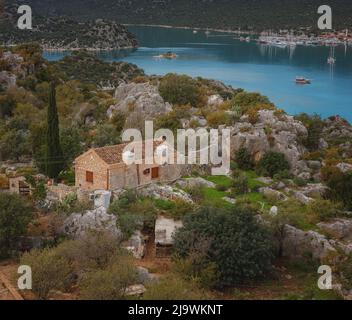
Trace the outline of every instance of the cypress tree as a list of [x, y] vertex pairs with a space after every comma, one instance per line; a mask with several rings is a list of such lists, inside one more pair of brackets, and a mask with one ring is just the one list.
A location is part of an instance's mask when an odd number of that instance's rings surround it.
[[64, 169], [64, 159], [63, 154], [60, 143], [59, 124], [58, 114], [57, 110], [56, 101], [56, 93], [55, 84], [51, 82], [49, 98], [49, 103], [47, 115], [47, 126], [46, 149], [46, 174], [48, 177], [56, 179], [61, 171]]

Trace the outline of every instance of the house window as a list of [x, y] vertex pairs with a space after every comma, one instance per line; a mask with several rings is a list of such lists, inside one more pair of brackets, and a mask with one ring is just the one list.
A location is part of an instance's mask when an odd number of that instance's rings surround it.
[[94, 179], [93, 178], [93, 172], [87, 171], [86, 172], [86, 182], [93, 183]]
[[145, 169], [143, 172], [144, 175], [149, 175], [150, 173], [150, 169]]
[[152, 179], [155, 179], [159, 177], [159, 167], [154, 167], [156, 168], [152, 168], [152, 173], [151, 175]]

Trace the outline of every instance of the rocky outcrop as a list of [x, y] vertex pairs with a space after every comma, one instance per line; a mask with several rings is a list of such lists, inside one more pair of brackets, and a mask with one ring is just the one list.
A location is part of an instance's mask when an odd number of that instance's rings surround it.
[[116, 223], [117, 220], [116, 216], [108, 214], [104, 206], [96, 209], [87, 211], [82, 213], [73, 214], [66, 219], [63, 227], [62, 232], [74, 239], [80, 238], [85, 235], [90, 231], [102, 231], [107, 232], [117, 239], [121, 239], [121, 231], [117, 228]]
[[307, 196], [303, 193], [299, 191], [293, 191], [292, 193], [295, 199], [301, 203], [305, 205], [310, 203], [311, 202], [315, 200]]
[[352, 165], [348, 163], [340, 163], [335, 166], [342, 172], [345, 173], [351, 171], [352, 171]]
[[336, 249], [332, 246], [326, 237], [314, 231], [303, 231], [289, 225], [285, 225], [285, 236], [282, 245], [282, 250], [283, 256], [291, 258], [300, 258], [306, 256], [307, 254], [311, 256], [315, 259], [323, 259], [327, 257], [332, 253], [337, 253]]
[[224, 101], [223, 98], [219, 95], [212, 95], [208, 97], [207, 105], [210, 106], [217, 106], [221, 105]]
[[199, 177], [195, 177], [190, 178], [187, 178], [178, 180], [175, 184], [180, 187], [183, 188], [199, 188], [203, 187], [210, 188], [215, 188], [216, 186], [216, 184], [203, 178]]
[[318, 223], [318, 227], [325, 231], [330, 236], [336, 239], [346, 241], [352, 241], [352, 220], [350, 219], [336, 219], [330, 222], [324, 222]]
[[157, 199], [172, 200], [182, 200], [193, 204], [193, 200], [192, 200], [190, 195], [182, 190], [168, 185], [167, 185], [152, 184], [138, 190], [138, 194], [142, 196], [148, 197], [152, 197]]
[[145, 253], [145, 242], [144, 238], [142, 234], [138, 229], [127, 241], [125, 241], [121, 244], [123, 248], [131, 252], [136, 259], [141, 259], [144, 257]]
[[316, 183], [318, 184], [307, 184], [305, 187], [301, 188], [301, 192], [306, 196], [312, 198], [320, 198], [324, 196], [325, 194], [329, 189], [328, 187], [320, 183]]
[[232, 129], [232, 147], [236, 150], [242, 147], [247, 148], [257, 161], [260, 159], [265, 152], [272, 150], [283, 153], [290, 164], [293, 173], [298, 174], [304, 172], [311, 172], [306, 163], [299, 160], [306, 151], [305, 147], [299, 142], [301, 138], [307, 136], [307, 129], [303, 124], [292, 117], [284, 114], [277, 115], [274, 110], [260, 110], [258, 113], [258, 119], [255, 124], [250, 123], [247, 116], [243, 116], [240, 120]]
[[289, 198], [286, 195], [279, 191], [272, 189], [268, 187], [261, 187], [263, 188], [259, 188], [259, 192], [263, 194], [266, 197], [270, 199], [272, 199], [278, 201], [285, 201]]
[[107, 113], [110, 118], [113, 116], [115, 110], [125, 113], [127, 117], [127, 123], [133, 121], [133, 119], [139, 116], [143, 116], [143, 120], [152, 120], [161, 115], [169, 112], [172, 110], [172, 106], [163, 99], [160, 95], [157, 87], [152, 85], [149, 83], [130, 83], [128, 84], [122, 84], [116, 89], [114, 98], [119, 102], [115, 105], [110, 106]]

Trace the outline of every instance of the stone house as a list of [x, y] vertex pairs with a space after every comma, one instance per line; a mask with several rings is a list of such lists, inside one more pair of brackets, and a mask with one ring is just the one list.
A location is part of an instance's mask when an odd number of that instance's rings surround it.
[[17, 176], [13, 177], [10, 177], [9, 180], [9, 191], [12, 193], [18, 193], [16, 194], [27, 196], [31, 194], [31, 189], [29, 185], [26, 181], [26, 178], [23, 176]]
[[[82, 190], [90, 191], [101, 190], [108, 190], [112, 191], [120, 189], [136, 188], [157, 182], [168, 182], [176, 180], [181, 177], [182, 165], [172, 164], [167, 162], [153, 161], [149, 162], [145, 161], [144, 143], [142, 149], [142, 164], [126, 164], [126, 158], [133, 158], [136, 160], [140, 160], [133, 150], [126, 150], [126, 147], [131, 147], [131, 143], [126, 143], [117, 145], [95, 148], [89, 150], [75, 159], [74, 165], [75, 167], [75, 176], [76, 186]], [[166, 142], [162, 141], [153, 141], [154, 152], [157, 154], [161, 153], [164, 157]], [[151, 162], [153, 164], [146, 164]]]

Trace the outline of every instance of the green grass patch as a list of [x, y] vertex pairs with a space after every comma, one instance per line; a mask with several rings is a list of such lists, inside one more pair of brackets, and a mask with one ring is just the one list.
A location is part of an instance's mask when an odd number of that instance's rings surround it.
[[232, 186], [233, 181], [230, 177], [226, 176], [206, 176], [205, 179], [216, 184], [216, 185], [224, 187], [229, 188]]
[[248, 185], [251, 190], [261, 187], [266, 186], [266, 184], [256, 180], [256, 179], [260, 177], [255, 173], [257, 172], [250, 170], [252, 171], [246, 171], [244, 172], [248, 180]]

